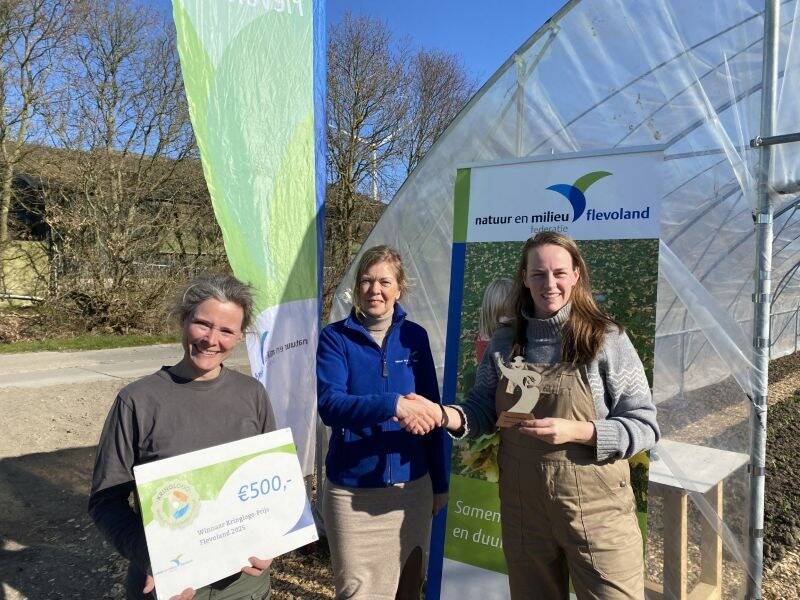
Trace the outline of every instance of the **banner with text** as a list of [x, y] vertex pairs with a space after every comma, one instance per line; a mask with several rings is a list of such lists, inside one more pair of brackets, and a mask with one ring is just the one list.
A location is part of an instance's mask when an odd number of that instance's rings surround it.
[[316, 411], [315, 351], [318, 334], [322, 244], [322, 205], [324, 198], [324, 145], [325, 45], [324, 0], [172, 0], [183, 76], [192, 122], [213, 207], [224, 237], [228, 260], [236, 276], [255, 287], [257, 319], [246, 339], [252, 373], [265, 384], [275, 411], [278, 427], [291, 426], [304, 474], [313, 472]]
[[[658, 255], [661, 148], [650, 147], [548, 156], [498, 164], [476, 165], [458, 170], [455, 189], [454, 234], [443, 397], [447, 403], [462, 402], [474, 383], [478, 361], [487, 341], [478, 339], [478, 324], [484, 292], [491, 282], [502, 277], [514, 279], [523, 242], [540, 231], [554, 230], [576, 239], [590, 270], [593, 292], [599, 305], [627, 328], [652, 383]], [[445, 518], [437, 519], [433, 537], [427, 597], [460, 600], [509, 597], [500, 521], [502, 517], [499, 498], [497, 456], [500, 435], [495, 433], [454, 444], [451, 460], [450, 497]], [[645, 531], [647, 510], [648, 457], [644, 453], [631, 459], [632, 477], [640, 525]]]

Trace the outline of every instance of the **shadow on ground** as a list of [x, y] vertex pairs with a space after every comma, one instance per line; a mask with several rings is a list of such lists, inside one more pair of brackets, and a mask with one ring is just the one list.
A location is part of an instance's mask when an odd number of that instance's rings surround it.
[[20, 596], [31, 600], [73, 598], [118, 598], [125, 569], [111, 547], [105, 543], [86, 513], [86, 507], [95, 451], [94, 447], [65, 449], [55, 452], [33, 454], [0, 460], [0, 600], [10, 600], [4, 584], [19, 592]]

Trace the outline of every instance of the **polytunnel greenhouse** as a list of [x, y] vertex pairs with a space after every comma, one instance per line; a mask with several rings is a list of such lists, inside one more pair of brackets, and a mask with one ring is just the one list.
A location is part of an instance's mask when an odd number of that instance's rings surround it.
[[[757, 225], [764, 222], [759, 215], [759, 161], [763, 151], [750, 146], [754, 137], [800, 132], [800, 10], [795, 0], [779, 3], [774, 129], [766, 132], [762, 124], [765, 6], [763, 0], [645, 0], [574, 0], [534, 33], [495, 73], [475, 95], [400, 188], [363, 247], [386, 243], [399, 248], [415, 287], [403, 303], [413, 319], [427, 328], [441, 378], [448, 312], [456, 169], [470, 164], [574, 152], [663, 144], [664, 156], [653, 391], [663, 438], [651, 457], [647, 547], [647, 580], [653, 597], [714, 597], [745, 597], [749, 574], [759, 580], [750, 558], [754, 531], [748, 511], [755, 499], [747, 467], [751, 451], [751, 400], [759, 394], [755, 383], [765, 370], [754, 352], [755, 273], [772, 282], [769, 349], [771, 360], [797, 351], [800, 338], [800, 164], [798, 143], [775, 144], [768, 189], [774, 213], [770, 276], [768, 255], [757, 268]], [[721, 450], [730, 462], [718, 485], [709, 489], [691, 487], [696, 475], [670, 443], [692, 444], [699, 452]], [[353, 277], [354, 264], [337, 294], [332, 318], [342, 318], [349, 309], [344, 293]], [[669, 493], [653, 488], [654, 470], [674, 485]]]

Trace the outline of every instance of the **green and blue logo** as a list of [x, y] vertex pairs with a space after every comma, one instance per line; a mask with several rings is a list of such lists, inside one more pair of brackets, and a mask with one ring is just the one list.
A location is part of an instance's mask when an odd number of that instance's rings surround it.
[[200, 500], [198, 492], [189, 482], [180, 480], [172, 480], [161, 486], [154, 494], [151, 508], [154, 518], [162, 525], [169, 528], [181, 528], [191, 523], [198, 516], [200, 505]]
[[573, 208], [573, 222], [583, 215], [586, 208], [586, 199], [585, 194], [589, 187], [601, 179], [613, 174], [606, 171], [594, 171], [579, 177], [572, 185], [560, 183], [550, 186], [546, 189], [556, 192], [564, 196]]
[[[607, 210], [599, 210], [592, 208], [587, 209], [586, 193], [589, 187], [598, 181], [613, 174], [606, 171], [592, 171], [580, 177], [571, 185], [562, 183], [549, 186], [546, 189], [560, 194], [565, 197], [573, 209], [572, 223], [585, 215], [585, 220], [592, 221], [645, 220], [650, 218], [650, 206], [635, 210], [622, 208]], [[548, 210], [545, 214], [531, 216], [534, 222], [566, 221], [570, 218], [568, 213], [559, 214]]]
[[261, 363], [259, 371], [254, 375], [255, 378], [260, 380], [263, 374], [266, 367], [267, 356], [265, 350], [266, 343], [269, 332], [269, 330], [265, 330], [260, 334], [259, 345], [259, 354], [261, 359]]

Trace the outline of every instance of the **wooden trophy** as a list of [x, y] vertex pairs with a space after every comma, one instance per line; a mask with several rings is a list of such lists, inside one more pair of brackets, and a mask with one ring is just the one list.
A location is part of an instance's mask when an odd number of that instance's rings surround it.
[[505, 365], [500, 354], [495, 352], [495, 359], [502, 374], [507, 380], [506, 394], [512, 395], [517, 387], [521, 390], [521, 398], [508, 410], [502, 411], [499, 416], [496, 425], [502, 428], [517, 426], [521, 422], [531, 419], [534, 408], [538, 402], [540, 393], [539, 385], [542, 380], [542, 375], [536, 371], [526, 368], [522, 356], [516, 356], [509, 367]]

